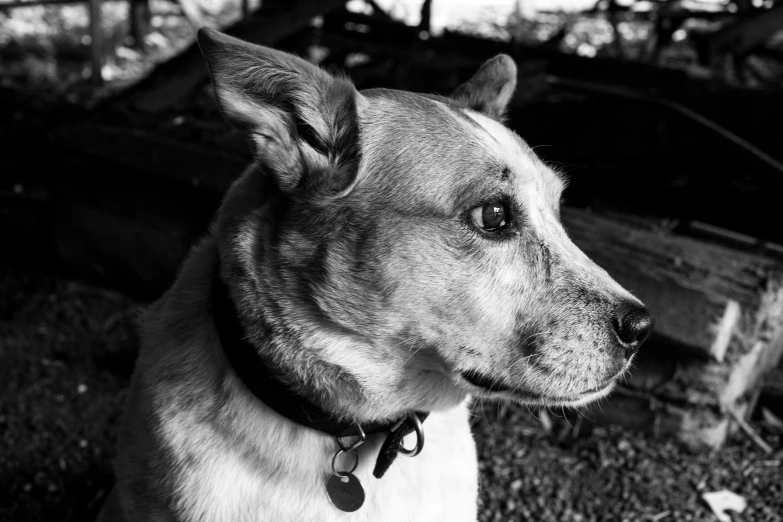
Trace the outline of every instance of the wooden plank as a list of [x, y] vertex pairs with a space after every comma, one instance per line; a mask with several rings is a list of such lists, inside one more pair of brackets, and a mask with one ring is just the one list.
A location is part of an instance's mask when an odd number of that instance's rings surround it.
[[68, 4], [85, 3], [89, 0], [29, 0], [27, 1], [20, 1], [4, 2], [0, 3], [0, 11], [34, 6]]
[[129, 13], [130, 34], [134, 41], [134, 47], [143, 51], [145, 48], [145, 37], [149, 30], [151, 20], [151, 16], [149, 4], [149, 0], [130, 0]]
[[103, 82], [102, 72], [104, 47], [102, 25], [101, 0], [89, 0], [90, 34], [91, 82], [96, 85], [101, 85]]
[[[783, 293], [778, 293], [778, 303], [763, 330], [755, 333], [735, 333], [726, 360], [722, 363], [679, 356], [670, 352], [666, 354], [666, 364], [661, 364], [660, 358], [644, 354], [656, 349], [655, 343], [644, 347], [636, 368], [627, 381], [629, 387], [641, 392], [648, 392], [662, 402], [712, 408], [721, 411], [728, 411], [749, 400], [763, 386], [765, 374], [772, 368], [783, 352], [783, 329], [780, 324], [783, 313]], [[655, 383], [652, 387], [644, 386], [646, 382]], [[674, 367], [667, 366], [670, 362]]]
[[[732, 421], [729, 415], [714, 408], [662, 401], [653, 396], [639, 394], [620, 389], [611, 395], [602, 407], [590, 409], [586, 417], [597, 423], [619, 425], [634, 430], [653, 434], [657, 436], [673, 436], [693, 449], [718, 448], [725, 443], [732, 429]], [[747, 414], [747, 407], [741, 404], [736, 410], [742, 415]]]
[[418, 27], [419, 31], [423, 31], [429, 34], [431, 29], [431, 18], [432, 0], [424, 0], [421, 7], [420, 14], [420, 21]]
[[[148, 76], [126, 92], [121, 98], [129, 100], [132, 107], [148, 112], [158, 112], [180, 100], [201, 82], [206, 80], [208, 74], [197, 44], [194, 43], [179, 55], [155, 68]], [[343, 5], [346, 0], [301, 0], [296, 2], [286, 11], [276, 15], [248, 21], [243, 21], [224, 31], [227, 33], [247, 41], [270, 46], [306, 26], [312, 18], [335, 9]]]
[[[662, 434], [673, 434], [693, 446], [717, 447], [725, 441], [733, 426], [728, 411], [748, 411], [752, 390], [761, 384], [763, 372], [783, 353], [783, 292], [780, 263], [760, 256], [660, 232], [640, 219], [608, 218], [565, 207], [562, 217], [575, 242], [624, 285], [638, 281], [637, 294], [655, 309], [662, 306], [680, 314], [708, 302], [724, 306], [714, 306], [716, 330], [709, 332], [710, 315], [691, 314], [684, 324], [669, 325], [669, 340], [678, 343], [692, 330], [707, 331], [706, 342], [695, 349], [703, 358], [690, 358], [674, 347], [650, 343], [643, 349], [635, 371], [628, 380], [628, 388], [613, 396], [595, 416], [605, 421]], [[171, 186], [156, 182], [154, 195], [145, 194], [147, 184], [118, 172], [98, 184], [86, 181], [78, 188], [71, 178], [58, 193], [55, 217], [58, 257], [69, 265], [93, 271], [108, 280], [141, 289], [160, 289], [170, 280], [183, 253], [207, 225], [213, 206], [189, 203], [188, 191], [176, 187], [196, 176], [206, 176], [204, 185], [216, 200], [233, 178], [219, 163], [233, 160], [237, 172], [244, 162], [200, 153], [197, 147], [171, 143], [155, 135], [104, 126], [91, 130], [73, 126], [60, 131], [78, 143], [88, 143], [88, 154], [114, 163], [121, 162], [132, 167], [125, 172], [144, 169], [150, 178], [164, 175]], [[714, 352], [715, 339], [729, 338], [721, 363]], [[683, 290], [689, 292], [690, 300], [680, 301]], [[174, 198], [178, 209], [164, 203]], [[650, 302], [650, 295], [659, 299], [658, 304]], [[103, 171], [95, 166], [96, 176]]]
[[615, 215], [611, 219], [572, 209], [563, 209], [563, 221], [575, 243], [620, 282], [648, 304], [658, 317], [657, 336], [644, 346], [618, 398], [610, 398], [599, 416], [602, 421], [674, 435], [692, 446], [719, 447], [736, 424], [731, 415], [749, 413], [764, 382], [764, 375], [783, 358], [783, 263], [774, 259], [659, 231], [638, 217]]
[[[781, 279], [781, 264], [768, 258], [669, 234], [664, 234], [643, 226], [619, 215], [610, 219], [575, 209], [563, 208], [563, 221], [575, 243], [622, 284], [637, 295], [653, 310], [657, 318], [656, 335], [706, 359], [721, 361], [727, 356], [738, 357], [729, 347], [736, 332], [750, 333], [752, 323], [770, 314], [769, 298], [774, 292], [765, 294], [764, 288]], [[70, 125], [56, 131], [56, 140], [69, 148], [81, 150], [92, 156], [221, 193], [249, 162], [249, 156], [231, 156], [168, 139], [148, 132], [104, 125]]]
[[656, 334], [670, 342], [678, 344], [706, 358], [717, 360], [727, 355], [733, 331], [750, 332], [756, 324], [771, 313], [770, 302], [783, 286], [783, 265], [773, 259], [691, 239], [628, 225], [580, 210], [563, 208], [563, 221], [574, 242], [600, 266], [607, 270], [617, 281], [644, 301], [657, 316]]
[[746, 418], [752, 411], [765, 380], [761, 376], [769, 367], [770, 359], [780, 355], [781, 336], [777, 342], [769, 344], [759, 343], [741, 361], [728, 361], [722, 364], [713, 361], [685, 360], [669, 350], [660, 355], [651, 351], [661, 347], [653, 343], [644, 347], [632, 373], [600, 409], [589, 416], [599, 422], [620, 425], [634, 430], [650, 432], [659, 435], [673, 435], [695, 449], [721, 447], [736, 427], [734, 415]]
[[743, 57], [754, 48], [761, 45], [772, 36], [783, 28], [783, 3], [769, 9], [763, 10], [756, 10], [752, 15], [740, 17], [734, 22], [717, 31], [703, 36], [702, 39], [707, 50], [708, 59], [712, 62], [723, 52], [729, 52]]
[[[732, 421], [729, 416], [713, 409], [686, 405], [679, 405], [668, 403], [654, 403], [657, 410], [656, 421], [654, 425], [655, 434], [673, 434], [681, 441], [694, 449], [699, 449], [705, 447], [715, 449], [721, 447], [726, 441], [732, 429]], [[738, 414], [743, 415], [747, 414], [747, 407], [738, 407]]]

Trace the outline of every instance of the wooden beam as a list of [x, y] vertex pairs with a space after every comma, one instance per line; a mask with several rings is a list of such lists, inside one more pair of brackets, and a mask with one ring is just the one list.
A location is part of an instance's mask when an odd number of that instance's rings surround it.
[[[781, 312], [780, 305], [783, 300], [778, 292], [776, 315], [763, 331], [750, 334], [740, 330], [735, 333], [728, 351], [728, 357], [721, 363], [714, 361], [705, 361], [692, 358], [679, 358], [674, 376], [657, 386], [654, 394], [658, 399], [675, 403], [709, 407], [719, 410], [733, 409], [744, 402], [751, 402], [755, 392], [763, 386], [763, 377], [772, 368], [783, 352], [783, 333], [780, 327]], [[643, 349], [656, 349], [655, 343], [652, 345]]]
[[754, 14], [744, 17], [739, 17], [736, 21], [717, 31], [703, 36], [701, 39], [706, 47], [707, 57], [710, 62], [714, 61], [721, 52], [728, 52], [741, 56], [748, 54], [752, 49], [761, 45], [772, 36], [783, 28], [783, 3], [766, 10], [758, 10]]
[[674, 403], [661, 401], [654, 397], [634, 393], [619, 389], [611, 395], [601, 407], [589, 409], [585, 417], [597, 423], [620, 425], [632, 430], [644, 432], [659, 436], [663, 435], [674, 436], [693, 449], [718, 448], [724, 444], [730, 432], [730, 418], [713, 409], [695, 405]]
[[[123, 94], [122, 98], [129, 101], [134, 108], [153, 113], [160, 111], [185, 97], [194, 87], [207, 78], [208, 73], [197, 44], [193, 43], [190, 47], [177, 56], [155, 68], [149, 75]], [[271, 46], [304, 27], [315, 17], [333, 10], [343, 5], [346, 0], [300, 0], [286, 11], [275, 16], [263, 17], [263, 9], [260, 18], [242, 22], [224, 31], [245, 41]]]
[[773, 312], [771, 303], [783, 287], [783, 264], [769, 258], [670, 234], [624, 224], [619, 216], [610, 219], [575, 209], [563, 208], [563, 221], [574, 243], [621, 284], [645, 302], [656, 316], [656, 335], [702, 357], [717, 361], [728, 355], [736, 356], [730, 351], [734, 337], [739, 331], [750, 335], [755, 325]]
[[[720, 446], [726, 439], [732, 424], [728, 412], [749, 412], [752, 404], [748, 397], [762, 384], [762, 375], [780, 359], [783, 348], [783, 264], [772, 259], [660, 231], [637, 216], [599, 216], [579, 209], [563, 208], [562, 219], [576, 245], [626, 287], [635, 292], [658, 316], [658, 336], [643, 348], [625, 388], [613, 396], [595, 416], [609, 422], [658, 433], [670, 433], [695, 446]], [[57, 134], [58, 148], [100, 159], [92, 169], [97, 182], [60, 180], [53, 217], [57, 241], [57, 254], [66, 264], [95, 272], [109, 282], [135, 288], [160, 289], [169, 281], [190, 244], [202, 233], [221, 194], [244, 166], [244, 161], [144, 132], [109, 126], [76, 125], [63, 128]], [[212, 196], [210, 205], [190, 200], [194, 181]], [[111, 170], [123, 173], [106, 179], [103, 164], [128, 166]], [[141, 194], [152, 181], [156, 187], [155, 194]], [[152, 180], [140, 183], [135, 175]], [[162, 202], [176, 200], [171, 206]]]
[[87, 0], [31, 0], [27, 1], [17, 1], [0, 3], [0, 11], [34, 6], [47, 5], [71, 4], [80, 3], [86, 3]]
[[[669, 432], [693, 446], [720, 446], [725, 442], [734, 421], [741, 422], [752, 412], [760, 396], [769, 391], [764, 385], [770, 381], [765, 379], [783, 354], [783, 292], [779, 290], [768, 293], [764, 320], [749, 330], [734, 332], [727, 356], [723, 362], [701, 360], [685, 356], [672, 348], [651, 342], [644, 346], [635, 362], [633, 370], [618, 394], [612, 397], [602, 409], [606, 421], [638, 429], [647, 429], [636, 421], [645, 410], [655, 418], [648, 424], [663, 432]], [[616, 398], [631, 395], [634, 399], [631, 405]], [[768, 395], [764, 397], [765, 405], [774, 407], [775, 403]]]
[[418, 27], [419, 30], [429, 33], [431, 29], [431, 14], [432, 0], [424, 0], [421, 7], [420, 14], [420, 21]]
[[102, 72], [104, 47], [102, 25], [101, 0], [89, 0], [90, 34], [91, 39], [90, 44], [91, 70], [91, 82], [96, 85], [101, 85], [103, 82]]
[[[655, 232], [653, 227], [643, 227], [638, 220], [624, 219], [619, 215], [607, 218], [576, 209], [563, 208], [563, 221], [573, 240], [584, 252], [648, 305], [657, 317], [656, 336], [704, 359], [719, 362], [727, 358], [735, 361], [744, 356], [750, 348], [733, 346], [739, 332], [751, 339], [759, 336], [751, 329], [773, 315], [777, 283], [783, 288], [783, 265], [769, 258], [667, 233]], [[225, 155], [193, 145], [178, 142], [147, 132], [103, 125], [70, 125], [57, 131], [57, 142], [66, 147], [79, 148], [89, 155], [162, 176], [222, 193], [248, 162], [250, 158]]]
[[134, 41], [134, 47], [140, 50], [145, 50], [145, 37], [149, 29], [151, 20], [149, 4], [149, 0], [130, 0], [129, 5], [129, 14], [130, 34]]

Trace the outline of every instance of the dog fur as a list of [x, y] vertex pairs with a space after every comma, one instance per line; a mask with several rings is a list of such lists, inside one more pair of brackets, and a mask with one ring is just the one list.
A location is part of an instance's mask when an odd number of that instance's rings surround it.
[[[256, 150], [255, 162], [229, 189], [210, 235], [194, 248], [171, 289], [145, 313], [142, 323], [142, 346], [118, 440], [117, 483], [100, 520], [157, 521], [475, 521], [478, 484], [476, 453], [468, 421], [467, 396], [509, 400], [536, 405], [581, 405], [607, 395], [634, 355], [612, 325], [622, 311], [643, 306], [573, 245], [560, 224], [559, 205], [564, 179], [538, 159], [530, 148], [501, 121], [516, 84], [516, 66], [505, 54], [492, 58], [449, 98], [380, 89], [358, 92], [347, 79], [334, 77], [296, 57], [203, 29], [198, 37], [211, 72], [218, 103], [229, 121], [246, 131]], [[272, 411], [246, 389], [226, 361], [211, 317], [211, 286], [218, 265], [249, 341], [291, 389], [340, 418], [362, 423], [399, 418], [412, 411], [432, 412], [424, 425], [426, 448], [415, 458], [399, 457], [382, 480], [370, 475], [383, 435], [371, 436], [359, 449], [358, 476], [366, 492], [366, 504], [356, 513], [343, 513], [329, 504], [324, 487], [337, 446], [334, 438], [294, 423]], [[476, 209], [502, 204], [509, 215], [506, 228], [488, 232], [476, 221]]]

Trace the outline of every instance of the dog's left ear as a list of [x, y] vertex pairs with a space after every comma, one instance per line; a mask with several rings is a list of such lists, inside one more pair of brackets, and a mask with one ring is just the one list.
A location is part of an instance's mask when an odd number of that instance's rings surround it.
[[505, 54], [499, 54], [484, 63], [471, 79], [456, 88], [451, 97], [469, 108], [482, 113], [496, 120], [502, 119], [515, 90], [517, 81], [517, 68], [513, 59]]
[[332, 76], [318, 67], [290, 54], [245, 42], [208, 28], [202, 28], [198, 34], [198, 42], [209, 67], [218, 104], [225, 117], [237, 127], [247, 132], [255, 145], [256, 159], [282, 191], [290, 193], [304, 189], [309, 192], [336, 194], [350, 187], [357, 175], [359, 156], [357, 105], [361, 97], [349, 80]]

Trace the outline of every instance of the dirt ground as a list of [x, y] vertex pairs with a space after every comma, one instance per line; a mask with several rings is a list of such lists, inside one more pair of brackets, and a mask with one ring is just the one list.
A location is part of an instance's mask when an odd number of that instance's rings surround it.
[[[0, 271], [0, 406], [0, 521], [90, 521], [112, 483], [110, 467], [113, 434], [138, 345], [133, 323], [140, 305], [116, 293], [29, 269], [2, 267]], [[692, 453], [670, 440], [662, 440], [612, 427], [597, 426], [572, 414], [565, 418], [546, 413], [542, 422], [523, 407], [484, 404], [475, 407], [474, 428], [480, 452], [481, 488], [479, 519], [483, 522], [513, 520], [550, 521], [716, 521], [701, 497], [704, 492], [728, 489], [746, 498], [749, 507], [732, 521], [783, 521], [783, 440], [779, 434], [762, 433], [776, 451], [767, 456], [741, 436], [717, 453]]]

